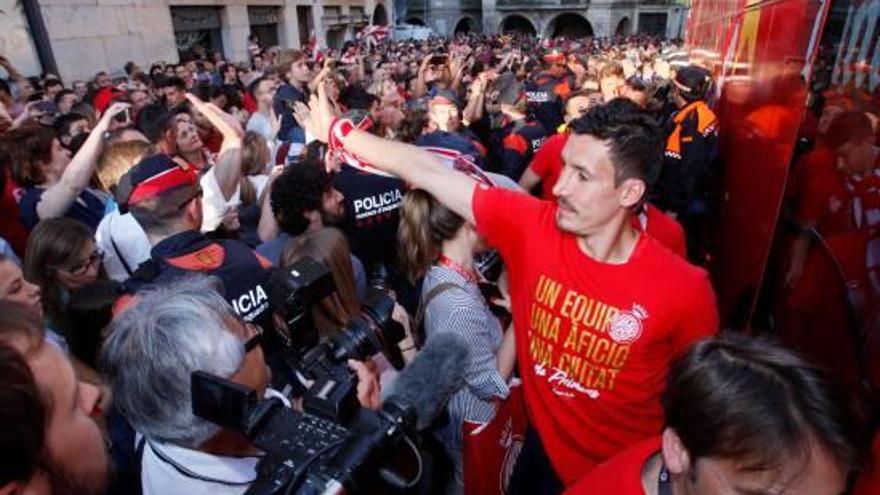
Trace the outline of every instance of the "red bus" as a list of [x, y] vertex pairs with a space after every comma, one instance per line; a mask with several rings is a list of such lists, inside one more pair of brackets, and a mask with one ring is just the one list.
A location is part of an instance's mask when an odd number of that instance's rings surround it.
[[[829, 185], [815, 170], [836, 171], [836, 156], [820, 146], [825, 123], [840, 110], [864, 111], [876, 124], [880, 99], [880, 0], [696, 0], [690, 13], [686, 41], [691, 62], [711, 69], [715, 77], [715, 87], [710, 96], [720, 120], [723, 200], [714, 238], [715, 254], [710, 265], [724, 322], [730, 327], [756, 332], [768, 331], [841, 374], [853, 386], [880, 386], [880, 225], [880, 219], [850, 222], [852, 227], [830, 231], [803, 226], [798, 213], [819, 198], [830, 202], [824, 206], [833, 212], [840, 198], [823, 198], [815, 190]], [[809, 239], [805, 261], [795, 266], [792, 254], [797, 239]], [[860, 219], [868, 205], [858, 204]]]

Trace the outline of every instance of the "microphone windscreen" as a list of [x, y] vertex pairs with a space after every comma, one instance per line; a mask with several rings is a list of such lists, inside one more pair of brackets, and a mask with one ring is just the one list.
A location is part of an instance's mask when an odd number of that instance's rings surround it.
[[464, 377], [470, 361], [470, 350], [462, 338], [451, 332], [441, 332], [430, 337], [416, 358], [399, 375], [388, 400], [411, 407], [416, 415], [416, 428], [420, 430], [428, 427], [442, 411], [449, 399], [465, 385]]

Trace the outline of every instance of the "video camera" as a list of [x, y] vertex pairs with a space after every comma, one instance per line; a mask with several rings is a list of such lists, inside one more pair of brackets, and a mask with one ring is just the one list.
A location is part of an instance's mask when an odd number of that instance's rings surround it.
[[346, 366], [349, 359], [364, 361], [381, 352], [395, 369], [403, 369], [404, 359], [397, 344], [405, 338], [405, 328], [392, 318], [395, 301], [387, 292], [377, 289], [368, 293], [360, 315], [353, 317], [334, 337], [322, 343], [311, 319], [311, 307], [334, 292], [335, 286], [331, 272], [324, 266], [310, 258], [303, 258], [287, 268], [275, 270], [270, 274], [267, 284], [267, 292], [270, 302], [284, 321], [286, 329], [278, 329], [276, 341], [283, 345], [282, 355], [289, 367], [306, 379], [314, 382], [303, 397], [304, 410], [328, 419], [344, 422], [351, 418], [359, 408], [356, 394], [357, 376]]
[[[402, 490], [417, 486], [423, 475], [422, 457], [414, 439], [416, 432], [430, 424], [443, 409], [448, 398], [462, 387], [469, 351], [467, 344], [453, 333], [442, 333], [432, 337], [417, 358], [399, 375], [392, 393], [378, 412], [359, 408], [348, 422], [333, 421], [319, 416], [294, 411], [277, 398], [258, 400], [256, 392], [248, 387], [199, 371], [193, 372], [191, 383], [194, 414], [224, 427], [242, 432], [257, 447], [266, 452], [257, 467], [257, 478], [246, 494], [308, 494], [363, 493], [373, 491], [379, 479], [394, 488]], [[390, 457], [403, 444], [409, 445], [415, 455], [417, 473], [408, 481], [395, 471], [382, 466], [382, 460]]]

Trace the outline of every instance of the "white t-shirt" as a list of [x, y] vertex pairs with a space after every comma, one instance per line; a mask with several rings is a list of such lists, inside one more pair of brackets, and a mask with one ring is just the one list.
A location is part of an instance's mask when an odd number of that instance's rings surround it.
[[202, 210], [203, 216], [201, 232], [209, 232], [215, 230], [221, 223], [225, 214], [228, 209], [237, 208], [240, 203], [240, 189], [237, 185], [235, 192], [228, 202], [225, 200], [214, 172], [215, 168], [211, 167], [208, 171], [201, 176], [200, 183], [203, 191], [202, 204]]
[[95, 245], [105, 253], [103, 263], [109, 277], [116, 281], [122, 282], [131, 277], [125, 266], [133, 272], [137, 269], [140, 264], [150, 258], [151, 246], [145, 233], [133, 216], [129, 213], [121, 214], [118, 210], [114, 210], [103, 217], [97, 228], [95, 235]]
[[272, 125], [270, 121], [266, 116], [259, 112], [254, 112], [250, 117], [246, 125], [246, 131], [253, 131], [263, 136], [266, 140], [268, 142], [272, 140]]
[[244, 493], [256, 478], [256, 467], [261, 457], [255, 456], [235, 457], [219, 456], [177, 446], [152, 442], [146, 442], [142, 460], [142, 486], [144, 495], [186, 494], [191, 495], [236, 495]]

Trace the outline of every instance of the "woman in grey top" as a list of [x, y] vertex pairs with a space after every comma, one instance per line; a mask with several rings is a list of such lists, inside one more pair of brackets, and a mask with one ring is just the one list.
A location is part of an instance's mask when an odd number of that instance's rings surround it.
[[469, 343], [471, 351], [470, 362], [465, 375], [466, 386], [451, 398], [448, 407], [449, 423], [439, 434], [456, 467], [454, 480], [449, 485], [448, 493], [459, 493], [463, 491], [461, 448], [462, 421], [485, 423], [494, 416], [496, 402], [507, 397], [509, 390], [507, 384], [515, 364], [515, 347], [512, 327], [504, 332], [498, 320], [489, 309], [478, 287], [479, 275], [474, 266], [474, 255], [485, 249], [485, 245], [473, 226], [421, 190], [411, 190], [406, 194], [401, 209], [401, 221], [399, 229], [399, 252], [404, 273], [414, 282], [423, 276], [422, 301], [424, 316], [424, 330], [427, 337], [440, 332], [453, 332]]

